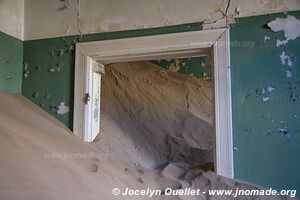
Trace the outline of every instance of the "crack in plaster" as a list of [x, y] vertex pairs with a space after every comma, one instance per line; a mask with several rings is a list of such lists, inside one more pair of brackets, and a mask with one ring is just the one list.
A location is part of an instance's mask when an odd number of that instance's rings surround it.
[[82, 32], [80, 20], [81, 19], [80, 8], [80, 0], [77, 0], [76, 13], [77, 19], [76, 24], [77, 22], [77, 27], [80, 37], [81, 39], [82, 37]]
[[217, 28], [228, 27], [229, 25], [230, 24], [235, 23], [235, 18], [239, 13], [240, 12], [238, 7], [235, 7], [233, 12], [229, 14], [229, 10], [231, 6], [232, 5], [231, 0], [227, 0], [227, 4], [224, 12], [223, 7], [221, 7], [217, 10], [210, 14], [210, 19], [204, 20], [203, 25], [203, 29], [210, 29]]

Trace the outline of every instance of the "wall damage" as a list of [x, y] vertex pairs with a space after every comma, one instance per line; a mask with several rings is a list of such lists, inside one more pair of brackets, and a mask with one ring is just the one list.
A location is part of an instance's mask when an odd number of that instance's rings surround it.
[[68, 105], [67, 107], [64, 102], [61, 102], [59, 106], [58, 105], [58, 110], [55, 112], [60, 115], [65, 115], [63, 114], [69, 113], [70, 110]]
[[225, 8], [225, 10], [223, 5], [219, 5], [221, 6], [216, 10], [210, 14], [210, 18], [203, 21], [203, 29], [209, 29], [218, 28], [227, 27], [231, 24], [235, 23], [235, 17], [237, 17], [239, 15], [240, 11], [240, 9], [238, 5], [237, 5], [232, 8], [232, 1], [230, 0], [228, 0]]
[[[181, 0], [171, 0], [157, 1], [142, 0], [112, 1], [100, 0], [96, 1], [90, 0], [81, 1], [77, 0], [62, 0], [48, 1], [46, 10], [43, 1], [29, 0], [25, 1], [26, 14], [25, 18], [25, 26], [30, 28], [25, 30], [25, 40], [54, 37], [66, 35], [87, 34], [103, 32], [127, 30], [136, 29], [169, 26], [187, 23], [191, 23], [200, 22], [204, 24], [204, 29], [226, 27], [230, 24], [235, 22], [235, 18], [249, 16], [265, 14], [300, 9], [300, 4], [298, 0], [256, 0], [252, 1], [246, 0], [191, 0], [184, 2]], [[41, 14], [36, 15], [36, 10], [40, 10], [43, 16], [39, 17]], [[43, 19], [48, 19], [46, 28]]]
[[[290, 40], [294, 40], [300, 36], [300, 20], [293, 16], [289, 15], [285, 17], [277, 18], [274, 20], [268, 23], [267, 25], [273, 32], [277, 32], [282, 31], [284, 34], [284, 39], [276, 39], [276, 47], [286, 46]], [[282, 66], [287, 66], [286, 71], [286, 77], [290, 79], [293, 75], [293, 71], [292, 67], [294, 63], [293, 62], [293, 58], [289, 55], [285, 52], [287, 51], [282, 50], [280, 55], [279, 55], [281, 62]]]
[[286, 45], [287, 44], [289, 40], [293, 40], [300, 36], [300, 20], [293, 16], [289, 15], [285, 18], [277, 18], [274, 20], [268, 23], [268, 25], [271, 29], [271, 30], [275, 32], [282, 31], [284, 32], [284, 37], [286, 38], [282, 40], [278, 39], [277, 40], [276, 46], [279, 47], [282, 45]]

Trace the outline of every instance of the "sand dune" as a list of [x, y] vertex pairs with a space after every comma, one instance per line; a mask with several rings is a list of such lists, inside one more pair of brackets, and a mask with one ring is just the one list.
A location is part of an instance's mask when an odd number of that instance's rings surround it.
[[[55, 200], [144, 199], [239, 199], [251, 199], [256, 198], [251, 196], [234, 197], [201, 195], [197, 196], [169, 196], [163, 195], [150, 198], [143, 196], [112, 196], [112, 188], [144, 189], [149, 188], [163, 191], [167, 188], [180, 189], [190, 188], [203, 190], [214, 189], [255, 189], [259, 187], [242, 183], [219, 176], [212, 172], [205, 172], [198, 166], [204, 163], [212, 161], [211, 135], [212, 131], [212, 107], [211, 84], [194, 78], [165, 71], [155, 65], [144, 62], [126, 65], [112, 65], [108, 67], [103, 81], [102, 106], [102, 132], [95, 142], [91, 144], [83, 143], [73, 133], [57, 120], [22, 96], [0, 93], [0, 200], [31, 200], [36, 199]], [[270, 197], [258, 197], [255, 199], [270, 199]], [[279, 196], [271, 199], [287, 199]]]
[[[113, 199], [111, 192], [112, 188], [130, 186], [136, 181], [135, 187], [139, 188], [138, 176], [139, 171], [130, 169], [126, 172], [127, 167], [121, 163], [116, 163], [110, 160], [109, 156], [103, 152], [93, 150], [92, 147], [84, 143], [78, 139], [61, 123], [20, 95], [12, 95], [1, 92], [0, 97], [0, 156], [1, 160], [0, 167], [0, 199], [6, 200], [15, 199], [92, 199]], [[83, 156], [91, 158], [82, 158]]]

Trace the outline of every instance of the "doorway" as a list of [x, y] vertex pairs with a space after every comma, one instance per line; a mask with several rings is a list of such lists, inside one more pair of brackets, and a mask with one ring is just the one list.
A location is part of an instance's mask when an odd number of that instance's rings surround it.
[[101, 90], [101, 85], [97, 86], [92, 82], [101, 79], [101, 73], [104, 69], [106, 64], [134, 61], [161, 59], [173, 57], [187, 57], [211, 55], [213, 59], [214, 95], [215, 104], [214, 121], [214, 134], [213, 138], [214, 142], [215, 166], [217, 174], [232, 178], [234, 177], [233, 172], [233, 156], [232, 133], [231, 96], [230, 67], [229, 29], [215, 29], [181, 33], [166, 34], [151, 36], [99, 41], [76, 44], [75, 84], [74, 101], [74, 125], [73, 129], [74, 133], [87, 142], [92, 142], [101, 129], [99, 116], [95, 118], [95, 101], [90, 98], [96, 98], [94, 91]]

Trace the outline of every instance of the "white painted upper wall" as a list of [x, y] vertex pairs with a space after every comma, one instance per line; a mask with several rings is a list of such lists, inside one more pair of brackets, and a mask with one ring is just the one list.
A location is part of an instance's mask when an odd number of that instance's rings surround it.
[[22, 40], [23, 39], [24, 23], [24, 0], [0, 0], [0, 31], [17, 38]]
[[[24, 36], [25, 40], [56, 37], [61, 36], [94, 33], [124, 30], [145, 28], [156, 27], [203, 21], [209, 23], [222, 17], [221, 11], [225, 12], [228, 4], [228, 0], [50, 0], [25, 0], [25, 31]], [[241, 17], [296, 10], [300, 10], [300, 0], [232, 0], [228, 10], [228, 14], [233, 14], [237, 17]], [[219, 20], [216, 26], [208, 24], [204, 27], [208, 28], [224, 26], [224, 20]], [[10, 0], [14, 2], [20, 0]]]

